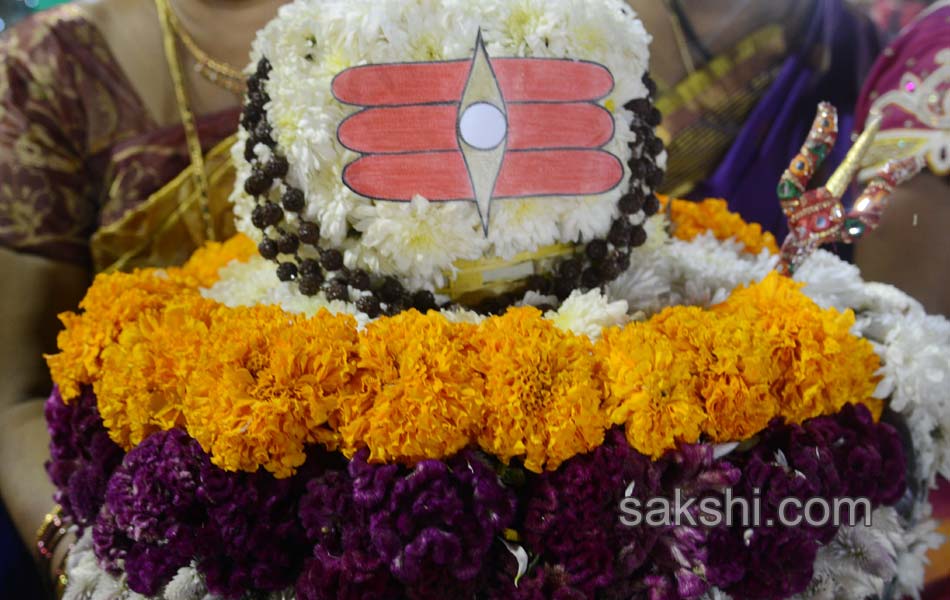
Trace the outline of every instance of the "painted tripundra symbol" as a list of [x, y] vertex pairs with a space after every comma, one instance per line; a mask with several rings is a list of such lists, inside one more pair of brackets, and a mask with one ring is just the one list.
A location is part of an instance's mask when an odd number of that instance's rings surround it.
[[408, 202], [418, 194], [433, 202], [454, 201], [475, 201], [486, 235], [492, 202], [499, 199], [599, 195], [616, 188], [624, 178], [622, 160], [603, 149], [615, 134], [613, 115], [597, 103], [612, 91], [615, 79], [605, 66], [571, 59], [489, 58], [479, 32], [472, 60], [367, 65], [344, 70], [334, 80], [332, 90], [341, 103], [366, 107], [342, 122], [337, 133], [341, 145], [364, 155], [344, 168], [343, 181], [352, 191], [371, 199]]

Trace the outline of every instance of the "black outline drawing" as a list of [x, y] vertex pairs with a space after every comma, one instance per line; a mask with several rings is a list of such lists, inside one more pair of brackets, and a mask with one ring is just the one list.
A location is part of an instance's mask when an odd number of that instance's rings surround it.
[[[393, 156], [422, 156], [442, 154], [461, 154], [468, 174], [471, 197], [438, 199], [428, 198], [432, 202], [474, 202], [481, 218], [484, 232], [487, 237], [492, 203], [497, 200], [533, 198], [586, 197], [604, 194], [616, 189], [624, 181], [624, 165], [620, 158], [604, 148], [616, 137], [616, 121], [612, 113], [600, 104], [616, 88], [616, 81], [611, 71], [604, 65], [588, 60], [560, 58], [505, 57], [495, 58], [489, 57], [479, 28], [472, 58], [441, 61], [429, 61], [381, 63], [351, 67], [335, 75], [331, 83], [331, 92], [337, 101], [346, 106], [361, 106], [360, 110], [344, 118], [336, 128], [336, 140], [344, 148], [361, 156], [345, 166], [341, 175], [344, 186], [359, 196], [375, 201], [409, 203], [413, 198], [386, 198], [366, 196], [352, 186], [347, 176], [351, 168], [367, 158]], [[462, 116], [461, 106], [462, 96], [457, 101], [381, 104], [358, 104], [344, 101], [337, 95], [335, 87], [337, 81], [342, 75], [364, 69], [385, 66], [469, 63], [470, 67], [462, 92], [463, 96], [468, 87], [479, 50], [483, 51], [488, 61], [488, 66], [497, 87], [502, 90], [495, 69], [495, 62], [509, 60], [580, 63], [595, 66], [607, 73], [611, 85], [605, 94], [586, 100], [513, 101], [509, 103], [501, 92], [501, 108], [490, 102], [476, 102], [471, 105], [483, 103], [494, 107], [500, 111], [505, 119], [505, 135], [495, 148], [475, 150], [490, 152], [507, 143], [510, 132], [508, 105], [591, 105], [607, 114], [611, 123], [611, 134], [605, 143], [597, 147], [546, 147], [504, 150], [505, 155], [515, 153], [575, 152], [604, 154], [614, 159], [619, 166], [620, 173], [616, 182], [601, 191], [580, 194], [575, 191], [541, 194], [527, 194], [515, 196], [495, 196], [494, 192], [498, 177], [504, 167], [504, 160], [494, 177], [487, 215], [482, 215], [475, 194], [476, 189], [468, 159], [460, 143], [461, 138], [460, 123]], [[456, 147], [452, 149], [396, 152], [365, 152], [351, 147], [344, 143], [340, 136], [340, 131], [345, 123], [366, 112], [381, 109], [419, 107], [425, 106], [453, 106], [459, 109], [456, 116]]]

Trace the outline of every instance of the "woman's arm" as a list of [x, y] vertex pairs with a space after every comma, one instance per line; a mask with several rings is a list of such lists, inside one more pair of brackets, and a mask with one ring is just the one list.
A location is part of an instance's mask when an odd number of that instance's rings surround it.
[[56, 314], [75, 309], [90, 281], [87, 269], [0, 249], [0, 354], [0, 497], [11, 515], [23, 539], [36, 551], [32, 542], [45, 514], [53, 507], [52, 488], [43, 466], [48, 457], [48, 436], [43, 415], [43, 400], [50, 392], [50, 380], [42, 354], [55, 351], [55, 339], [59, 326]]
[[950, 315], [950, 182], [945, 178], [940, 178], [928, 172], [924, 172], [896, 190], [884, 215], [880, 227], [855, 246], [855, 261], [867, 280], [893, 284], [920, 301], [929, 312]]

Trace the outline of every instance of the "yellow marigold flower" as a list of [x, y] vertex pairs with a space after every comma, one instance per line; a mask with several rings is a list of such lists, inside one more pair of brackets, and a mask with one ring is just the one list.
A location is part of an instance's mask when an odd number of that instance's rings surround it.
[[[687, 241], [708, 231], [712, 232], [717, 239], [722, 240], [733, 238], [744, 244], [748, 252], [758, 254], [765, 248], [775, 255], [779, 251], [774, 236], [769, 232], [763, 230], [759, 224], [745, 222], [740, 215], [730, 212], [726, 201], [719, 199], [707, 199], [700, 202], [672, 199], [671, 216], [674, 237]], [[671, 200], [664, 198], [664, 204]]]
[[840, 411], [846, 403], [865, 403], [878, 415], [882, 404], [870, 398], [876, 385], [879, 362], [869, 342], [850, 334], [854, 314], [821, 309], [799, 291], [799, 285], [775, 272], [760, 283], [738, 291], [724, 303], [708, 311], [689, 307], [668, 308], [645, 323], [634, 323], [623, 329], [608, 330], [597, 348], [606, 369], [608, 415], [613, 424], [626, 424], [628, 441], [641, 452], [657, 457], [680, 442], [696, 442], [702, 434], [717, 442], [744, 440], [764, 429], [772, 418], [781, 416], [794, 423]]
[[482, 323], [478, 332], [479, 353], [476, 360], [485, 376], [485, 417], [476, 439], [482, 448], [506, 463], [513, 457], [523, 457], [525, 467], [531, 471], [553, 470], [570, 457], [593, 450], [602, 443], [607, 423], [601, 408], [602, 382], [589, 338], [562, 331], [533, 308], [510, 309], [504, 316], [491, 318]]
[[186, 294], [181, 299], [172, 301], [164, 310], [147, 312], [138, 319], [127, 323], [115, 343], [103, 349], [101, 376], [94, 386], [101, 415], [112, 439], [127, 450], [137, 445], [152, 433], [186, 425], [183, 402], [187, 395], [186, 385], [195, 369], [201, 368], [200, 357], [202, 343], [207, 339], [211, 312], [215, 309], [216, 303], [196, 295]]
[[192, 287], [209, 287], [219, 280], [219, 270], [233, 261], [246, 262], [257, 253], [257, 247], [253, 240], [242, 234], [238, 234], [224, 242], [208, 242], [194, 253], [181, 269], [169, 269], [169, 276], [174, 279], [178, 279]]
[[481, 424], [484, 389], [483, 377], [475, 369], [471, 357], [474, 353], [471, 344], [475, 336], [476, 326], [463, 323], [454, 324], [435, 311], [424, 315], [412, 310], [391, 318], [380, 319], [368, 325], [361, 335], [359, 343], [359, 373], [348, 393], [342, 400], [338, 417], [338, 427], [344, 453], [351, 457], [360, 447], [369, 447], [371, 461], [414, 463], [425, 459], [449, 457], [468, 445], [476, 427]]
[[81, 313], [62, 313], [60, 319], [66, 328], [58, 335], [59, 353], [46, 357], [54, 382], [58, 384], [64, 400], [68, 401], [78, 396], [82, 385], [92, 384], [100, 378], [102, 363], [102, 351], [114, 342], [127, 324], [145, 315], [159, 311], [171, 300], [196, 292], [169, 278], [161, 271], [139, 270], [129, 274], [119, 273], [98, 275], [80, 305]]
[[[622, 329], [613, 328], [605, 331], [597, 349], [606, 370], [607, 414], [611, 424], [624, 424], [629, 444], [642, 453], [657, 459], [680, 442], [693, 443], [698, 442], [707, 418], [698, 393], [701, 381], [696, 372], [697, 357], [688, 338], [670, 338], [648, 323], [633, 323]], [[700, 309], [684, 309], [688, 318], [698, 318]]]
[[339, 405], [341, 393], [357, 370], [357, 336], [356, 321], [348, 315], [332, 315], [324, 310], [312, 317], [288, 314], [273, 305], [233, 308], [219, 307], [213, 312], [207, 337], [202, 344], [197, 368], [191, 372], [184, 406], [187, 431], [210, 453], [215, 464], [227, 470], [256, 471], [260, 465], [278, 477], [288, 477], [304, 462], [306, 445], [332, 441], [326, 422]]
[[868, 341], [850, 334], [856, 318], [851, 310], [841, 313], [834, 309], [823, 310], [800, 291], [802, 285], [773, 272], [760, 283], [736, 291], [722, 304], [712, 309], [719, 314], [728, 315], [751, 328], [767, 332], [768, 345], [759, 342], [760, 352], [768, 351], [770, 359], [779, 371], [779, 378], [772, 385], [781, 402], [780, 415], [796, 423], [817, 416], [836, 413], [847, 403], [865, 403], [879, 416], [881, 404], [871, 398], [879, 378], [875, 375], [880, 367], [879, 359]]
[[691, 374], [696, 377], [695, 393], [708, 418], [703, 431], [717, 441], [731, 441], [745, 439], [761, 431], [777, 413], [778, 403], [769, 386], [779, 374], [777, 368], [769, 358], [763, 332], [736, 319], [724, 317], [712, 312], [690, 307], [677, 307], [664, 311], [651, 320], [650, 326], [673, 343], [680, 360], [692, 359]]

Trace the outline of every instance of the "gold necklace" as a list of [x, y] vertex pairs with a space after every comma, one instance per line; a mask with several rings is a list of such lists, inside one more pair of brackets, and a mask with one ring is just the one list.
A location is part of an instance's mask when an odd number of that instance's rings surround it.
[[201, 48], [179, 20], [169, 2], [168, 7], [168, 19], [170, 26], [189, 54], [195, 61], [194, 67], [196, 72], [213, 84], [228, 90], [239, 96], [243, 96], [246, 90], [245, 76], [240, 70], [224, 62], [214, 59]]

